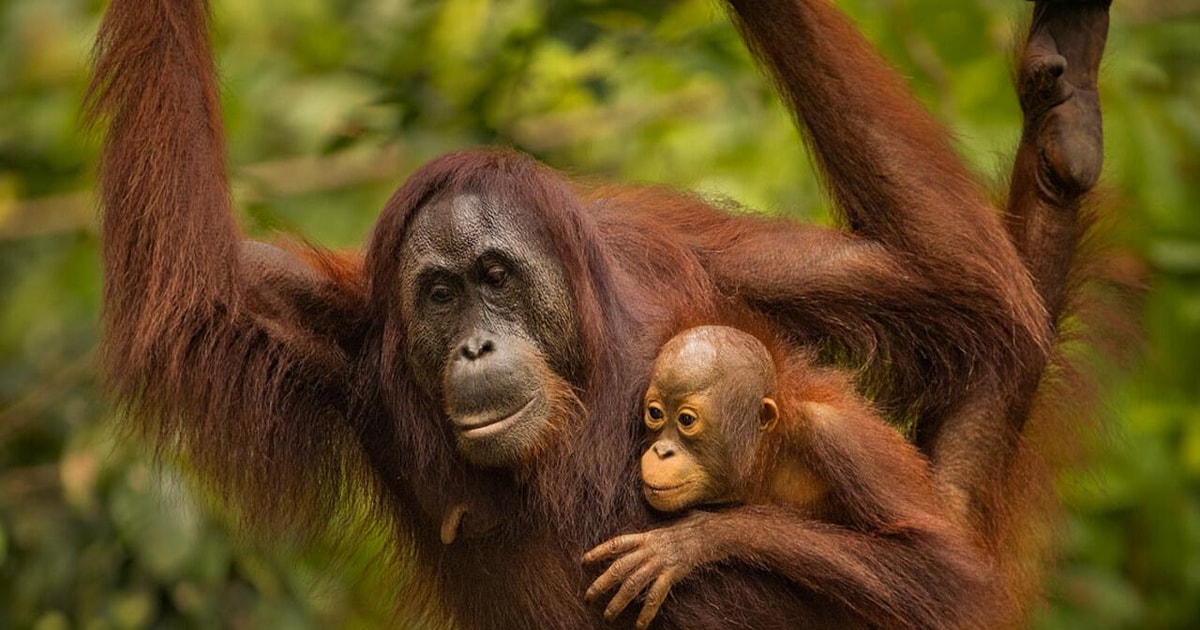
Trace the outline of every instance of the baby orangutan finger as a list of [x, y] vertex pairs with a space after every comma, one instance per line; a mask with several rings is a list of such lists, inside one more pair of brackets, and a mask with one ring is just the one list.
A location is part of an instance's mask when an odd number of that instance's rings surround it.
[[617, 585], [625, 581], [626, 577], [640, 566], [650, 552], [643, 550], [637, 550], [618, 559], [600, 576], [590, 586], [585, 596], [587, 601], [592, 601], [601, 594], [610, 590]]
[[654, 582], [647, 593], [643, 605], [636, 622], [636, 627], [640, 630], [646, 630], [663, 604], [675, 581], [670, 574], [661, 574]]
[[655, 577], [656, 570], [653, 564], [646, 564], [637, 570], [625, 580], [621, 587], [611, 600], [604, 613], [605, 619], [612, 622]]
[[644, 534], [629, 534], [615, 537], [588, 551], [583, 557], [583, 562], [587, 564], [616, 557], [637, 549], [641, 544]]

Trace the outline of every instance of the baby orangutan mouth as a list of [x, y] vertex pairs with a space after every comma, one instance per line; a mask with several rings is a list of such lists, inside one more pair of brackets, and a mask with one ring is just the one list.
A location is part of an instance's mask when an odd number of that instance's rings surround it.
[[643, 493], [647, 501], [657, 509], [666, 510], [666, 505], [674, 503], [673, 499], [677, 499], [679, 495], [686, 494], [688, 488], [692, 485], [690, 481], [670, 486], [655, 486], [648, 483], [643, 485]]

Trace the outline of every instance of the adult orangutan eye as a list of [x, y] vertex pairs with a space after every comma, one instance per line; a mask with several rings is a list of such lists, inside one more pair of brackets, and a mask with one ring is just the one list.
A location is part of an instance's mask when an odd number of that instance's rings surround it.
[[690, 427], [696, 423], [697, 417], [693, 414], [688, 412], [684, 412], [679, 414], [678, 418], [678, 422], [681, 427], [686, 428]]
[[508, 271], [503, 265], [495, 264], [488, 267], [485, 273], [485, 282], [491, 286], [497, 288], [502, 287], [505, 283], [508, 277]]
[[446, 304], [453, 300], [453, 291], [448, 285], [438, 283], [432, 286], [429, 291], [429, 299], [433, 302], [439, 304]]

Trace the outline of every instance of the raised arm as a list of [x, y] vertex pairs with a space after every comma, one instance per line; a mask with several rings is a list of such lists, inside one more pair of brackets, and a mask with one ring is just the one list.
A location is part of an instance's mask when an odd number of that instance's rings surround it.
[[851, 234], [813, 238], [811, 229], [767, 224], [747, 228], [746, 247], [712, 243], [697, 248], [711, 253], [707, 263], [720, 287], [757, 305], [802, 338], [831, 348], [831, 356], [866, 363], [863, 385], [894, 418], [913, 422], [915, 441], [933, 461], [940, 486], [957, 511], [994, 536], [1001, 494], [997, 487], [1014, 455], [1054, 339], [1054, 324], [1064, 302], [1068, 275], [1080, 230], [1079, 201], [1098, 176], [1101, 138], [1094, 80], [1103, 48], [1108, 0], [1039, 0], [1022, 66], [1020, 93], [1027, 124], [1016, 166], [1006, 221], [988, 204], [951, 149], [945, 133], [907, 92], [900, 80], [827, 0], [730, 0], [737, 23], [795, 113]]
[[95, 73], [89, 96], [91, 120], [108, 124], [101, 160], [102, 243], [105, 275], [102, 342], [108, 381], [139, 429], [160, 446], [181, 454], [218, 486], [253, 505], [249, 513], [269, 519], [304, 503], [304, 487], [317, 488], [331, 449], [320, 444], [342, 438], [335, 421], [344, 404], [347, 367], [345, 345], [353, 334], [334, 334], [333, 322], [351, 332], [357, 297], [352, 267], [314, 252], [309, 259], [273, 246], [243, 242], [232, 217], [216, 83], [208, 36], [208, 4], [200, 0], [112, 0], [101, 26], [95, 52]]
[[996, 217], [980, 221], [991, 214], [979, 187], [951, 149], [946, 131], [913, 97], [899, 77], [849, 21], [826, 0], [730, 0], [737, 22], [748, 44], [766, 66], [795, 115], [823, 173], [828, 186], [851, 230], [900, 250], [953, 259], [961, 257], [962, 248], [981, 240], [990, 244], [1000, 230]]
[[[734, 248], [710, 246], [709, 266], [720, 287], [762, 305], [801, 334], [823, 336], [859, 355], [890, 367], [879, 388], [890, 409], [909, 418], [940, 416], [948, 410], [928, 409], [932, 401], [956, 400], [980, 378], [1008, 379], [1027, 355], [1049, 346], [1044, 312], [1029, 276], [998, 215], [950, 146], [947, 133], [913, 97], [897, 75], [845, 17], [826, 0], [731, 0], [734, 17], [747, 41], [769, 71], [795, 115], [850, 233], [812, 238], [812, 229], [773, 223], [746, 227], [751, 236]], [[774, 265], [749, 267], [738, 259], [768, 257]]]

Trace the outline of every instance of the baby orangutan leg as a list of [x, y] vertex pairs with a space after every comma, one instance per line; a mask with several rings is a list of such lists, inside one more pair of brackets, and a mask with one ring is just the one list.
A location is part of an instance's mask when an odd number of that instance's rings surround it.
[[1067, 276], [1081, 229], [1078, 216], [1083, 196], [1094, 187], [1100, 175], [1103, 161], [1103, 132], [1097, 80], [1108, 31], [1108, 0], [1069, 2], [1041, 0], [1035, 6], [1029, 37], [1019, 67], [1017, 91], [1026, 122], [1013, 170], [1006, 223], [1011, 236], [1030, 273], [1051, 321], [1057, 318], [1065, 298]]

